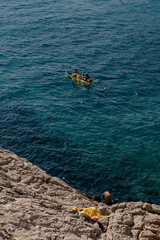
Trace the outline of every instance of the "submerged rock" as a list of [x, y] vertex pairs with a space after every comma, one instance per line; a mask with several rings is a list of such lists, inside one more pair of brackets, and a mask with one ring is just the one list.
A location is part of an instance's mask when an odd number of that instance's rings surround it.
[[[0, 148], [0, 239], [25, 240], [59, 240], [63, 239], [68, 240], [76, 240], [80, 239], [85, 240], [94, 239], [117, 240], [143, 240], [160, 239], [160, 206], [141, 202], [120, 203], [109, 207], [102, 202], [95, 201], [95, 199], [71, 187], [59, 178], [49, 176], [42, 170], [25, 159], [19, 157], [13, 153]], [[98, 224], [94, 224], [89, 220], [79, 215], [80, 214], [71, 208], [75, 206], [79, 208], [96, 207], [102, 216], [99, 220], [103, 225], [104, 231], [100, 229]]]

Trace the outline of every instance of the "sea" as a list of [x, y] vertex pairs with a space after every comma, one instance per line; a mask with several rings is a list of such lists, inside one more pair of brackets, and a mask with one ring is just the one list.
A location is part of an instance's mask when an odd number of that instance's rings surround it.
[[[44, 170], [49, 174], [60, 178], [76, 189], [84, 191], [89, 194], [100, 195], [110, 187], [112, 188], [112, 198], [119, 198], [119, 202], [130, 201], [141, 201], [151, 203], [160, 204], [160, 0], [42, 0], [5, 0], [0, 2], [0, 124], [0, 147], [10, 150], [23, 158], [27, 159]], [[71, 71], [76, 68], [82, 76], [87, 72], [93, 80], [93, 84], [89, 85], [73, 81], [65, 77], [65, 71]]]

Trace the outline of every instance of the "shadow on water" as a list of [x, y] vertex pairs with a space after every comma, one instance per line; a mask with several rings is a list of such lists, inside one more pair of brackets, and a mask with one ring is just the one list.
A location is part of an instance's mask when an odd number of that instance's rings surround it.
[[[90, 152], [86, 151], [68, 138], [63, 131], [55, 127], [52, 132], [45, 130], [41, 123], [35, 118], [35, 113], [31, 108], [17, 104], [7, 104], [0, 107], [1, 114], [0, 125], [0, 137], [1, 147], [13, 151], [18, 155], [27, 159], [45, 170], [48, 174], [62, 178], [72, 186], [91, 194], [102, 194], [110, 185], [113, 189], [113, 197], [119, 197], [121, 201], [138, 201], [141, 197], [138, 199], [137, 195], [133, 193], [133, 189], [129, 182], [127, 184], [126, 180], [119, 175], [112, 171], [111, 166], [104, 165], [104, 166], [90, 159]], [[159, 190], [154, 189], [150, 189], [152, 196], [156, 198]], [[146, 201], [151, 202], [152, 200], [148, 198]], [[144, 192], [144, 195], [149, 195]], [[126, 160], [124, 164], [126, 166]]]
[[[0, 137], [1, 145], [2, 147], [13, 151], [20, 156], [26, 158], [35, 164], [46, 170], [48, 172], [53, 175], [57, 175], [62, 177], [65, 170], [65, 166], [70, 165], [72, 160], [77, 161], [81, 158], [80, 152], [75, 151], [76, 145], [69, 139], [59, 131], [55, 127], [54, 133], [50, 133], [43, 129], [40, 123], [35, 118], [35, 113], [28, 107], [24, 106], [18, 105], [10, 106], [8, 105], [4, 107], [0, 107], [1, 114], [1, 118], [0, 123], [1, 127], [0, 131], [1, 131]], [[63, 165], [63, 169], [59, 168]]]
[[[41, 123], [36, 120], [34, 111], [30, 108], [19, 104], [7, 104], [0, 107], [1, 114], [0, 125], [1, 126], [0, 133], [0, 137], [1, 147], [12, 151], [18, 155], [27, 159], [42, 168], [50, 175], [59, 177], [63, 179], [74, 187], [85, 191], [92, 194], [101, 194], [105, 190], [107, 185], [112, 185], [115, 191], [121, 189], [124, 194], [129, 197], [130, 190], [123, 181], [119, 179], [116, 175], [109, 175], [109, 169], [102, 170], [101, 166], [98, 167], [96, 163], [90, 161], [90, 159], [86, 160], [89, 153], [82, 150], [75, 144], [62, 132], [55, 127], [53, 133], [46, 131], [41, 125]], [[105, 178], [105, 182], [101, 180]]]

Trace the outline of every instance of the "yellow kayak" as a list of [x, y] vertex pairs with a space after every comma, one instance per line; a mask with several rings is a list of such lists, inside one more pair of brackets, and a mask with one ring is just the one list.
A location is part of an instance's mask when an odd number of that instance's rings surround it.
[[[92, 84], [92, 80], [91, 79], [87, 80], [82, 80], [84, 79], [73, 76], [72, 75], [70, 72], [66, 72], [66, 76], [71, 79], [76, 81], [79, 82], [87, 84], [90, 84], [88, 85]], [[80, 76], [81, 77], [78, 73], [77, 76]]]

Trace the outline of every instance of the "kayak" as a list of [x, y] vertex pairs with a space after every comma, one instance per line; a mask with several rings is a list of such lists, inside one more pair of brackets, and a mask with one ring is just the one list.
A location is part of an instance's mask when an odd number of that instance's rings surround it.
[[66, 77], [67, 77], [78, 82], [85, 83], [86, 84], [90, 84], [88, 85], [92, 84], [92, 81], [86, 81], [80, 78], [74, 77], [72, 75], [69, 71], [67, 72], [66, 70], [65, 74], [66, 72]]

